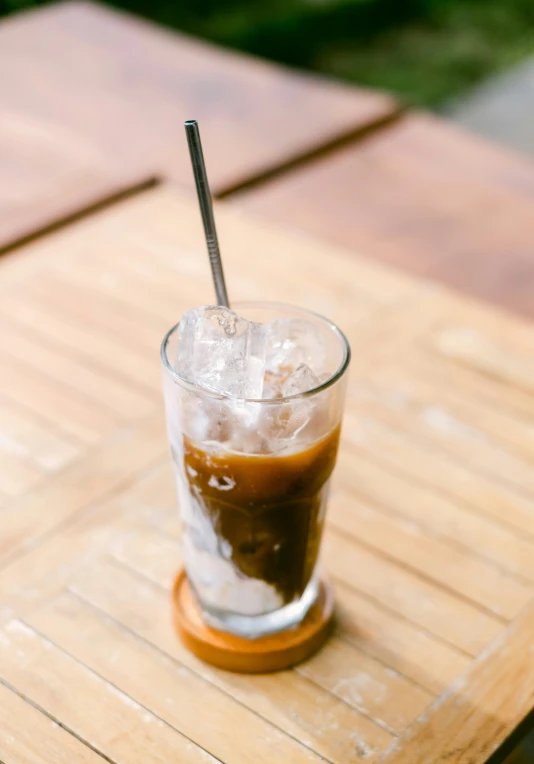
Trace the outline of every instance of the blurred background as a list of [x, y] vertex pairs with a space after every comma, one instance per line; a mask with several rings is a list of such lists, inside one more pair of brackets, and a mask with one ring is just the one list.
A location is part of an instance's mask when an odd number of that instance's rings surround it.
[[[534, 0], [178, 0], [118, 0], [113, 4], [175, 29], [182, 30], [227, 46], [352, 82], [394, 92], [410, 104], [441, 110], [481, 81], [522, 61], [534, 52]], [[0, 15], [39, 5], [35, 0], [0, 0]]]

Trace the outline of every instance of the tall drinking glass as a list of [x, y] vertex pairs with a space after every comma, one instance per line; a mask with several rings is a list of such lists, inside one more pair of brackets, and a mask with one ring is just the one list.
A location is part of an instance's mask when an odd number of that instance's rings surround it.
[[298, 308], [275, 303], [245, 303], [231, 307], [247, 320], [265, 324], [275, 321], [303, 321], [313, 325], [315, 338], [321, 340], [322, 372], [312, 389], [283, 397], [244, 400], [213, 393], [185, 381], [173, 368], [179, 341], [178, 324], [164, 338], [161, 349], [168, 431], [177, 485], [182, 524], [183, 559], [187, 576], [205, 622], [211, 627], [252, 639], [299, 625], [317, 597], [319, 588], [318, 559], [330, 484], [338, 448], [350, 354], [349, 344], [341, 331], [326, 318]]

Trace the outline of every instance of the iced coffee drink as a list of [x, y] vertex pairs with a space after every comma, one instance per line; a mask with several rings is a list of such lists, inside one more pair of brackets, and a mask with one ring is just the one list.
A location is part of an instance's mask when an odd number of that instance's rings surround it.
[[178, 489], [183, 532], [183, 553], [187, 576], [206, 623], [219, 629], [252, 638], [298, 625], [319, 593], [317, 563], [331, 476], [336, 460], [350, 351], [344, 335], [332, 323], [311, 313], [284, 305], [251, 303], [235, 307], [235, 312], [221, 307], [201, 307], [185, 314], [179, 324], [170, 331], [162, 345], [168, 427]]

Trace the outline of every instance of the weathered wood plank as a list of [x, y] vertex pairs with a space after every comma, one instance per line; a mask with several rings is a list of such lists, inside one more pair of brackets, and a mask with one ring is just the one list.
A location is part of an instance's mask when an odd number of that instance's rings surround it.
[[430, 115], [413, 114], [368, 139], [338, 150], [257, 187], [251, 188], [233, 197], [234, 203], [274, 221], [288, 223], [420, 276], [424, 276], [530, 316], [534, 316], [534, 302], [531, 289], [533, 266], [531, 243], [534, 227], [531, 211], [534, 194], [534, 164], [528, 159], [504, 150]]
[[12, 560], [5, 562], [0, 571], [0, 622], [6, 622], [17, 616], [22, 618], [38, 604], [56, 594], [67, 585], [81, 565], [87, 565], [119, 536], [128, 539], [133, 529], [145, 529], [153, 527], [161, 531], [171, 528], [171, 519], [177, 520], [177, 510], [170, 513], [161, 499], [161, 476], [163, 471], [166, 481], [171, 471], [170, 465], [165, 457], [164, 471], [159, 463], [137, 473], [130, 484], [115, 495], [84, 506], [63, 523], [60, 534], [49, 533], [34, 540], [32, 544], [19, 549]]
[[167, 450], [164, 440], [162, 423], [159, 417], [146, 422], [136, 430], [126, 429], [119, 432], [102, 446], [50, 478], [40, 490], [34, 492], [5, 508], [2, 514], [2, 535], [0, 539], [0, 561], [11, 556], [63, 523], [94, 502], [103, 499], [135, 479], [138, 472], [157, 462]]
[[[373, 658], [356, 649], [352, 645], [334, 637], [320, 654], [311, 658], [297, 671], [333, 694], [380, 723], [397, 732], [402, 730], [430, 701], [432, 695], [409, 683]], [[119, 537], [112, 547], [112, 555], [120, 561], [165, 588], [170, 588], [181, 562], [179, 547], [175, 541], [165, 543], [160, 534], [143, 531], [134, 531], [126, 537]]]
[[339, 461], [351, 465], [351, 471], [344, 471], [343, 484], [352, 491], [357, 500], [361, 499], [429, 529], [430, 533], [447, 538], [456, 544], [467, 547], [470, 551], [497, 564], [501, 568], [531, 580], [534, 572], [534, 566], [532, 541], [491, 517], [485, 517], [455, 499], [438, 493], [430, 486], [422, 485], [411, 480], [409, 476], [392, 469], [389, 463], [375, 461], [362, 450], [351, 449], [348, 453], [340, 452]]
[[[258, 738], [267, 738], [265, 760], [350, 762], [365, 759], [376, 762], [398, 734], [403, 741], [414, 719], [418, 730], [434, 697], [447, 706], [449, 687], [467, 699], [457, 677], [469, 676], [478, 659], [492, 661], [487, 645], [518, 623], [534, 594], [534, 485], [530, 474], [532, 421], [529, 357], [534, 346], [528, 326], [356, 258], [342, 249], [253, 220], [222, 204], [217, 215], [233, 299], [281, 297], [327, 312], [347, 330], [354, 352], [344, 430], [323, 549], [324, 564], [335, 585], [339, 613], [335, 634], [321, 653], [293, 671], [265, 677], [235, 676], [199, 663], [177, 639], [169, 615], [169, 588], [181, 559], [175, 495], [161, 415], [150, 413], [159, 395], [157, 348], [164, 330], [187, 308], [210, 299], [209, 273], [195, 201], [161, 187], [13, 253], [0, 262], [0, 336], [10, 346], [0, 384], [0, 423], [4, 407], [7, 438], [27, 451], [7, 452], [35, 468], [42, 483], [14, 500], [4, 495], [1, 517], [0, 623], [25, 621], [35, 633], [36, 652], [27, 673], [17, 649], [29, 655], [20, 626], [3, 668], [19, 689], [106, 756], [135, 761], [159, 735], [157, 720], [137, 729], [134, 708], [124, 716], [125, 736], [111, 737], [105, 702], [86, 719], [47, 692], [47, 683], [66, 694], [71, 664], [91, 710], [112, 684], [164, 724], [161, 752], [188, 736], [198, 745], [186, 750], [195, 762], [200, 747], [227, 764], [237, 756], [231, 746], [238, 737], [238, 758], [254, 758]], [[484, 725], [477, 696], [473, 713], [474, 750], [490, 751], [523, 712], [521, 703], [507, 702], [505, 723]], [[467, 707], [461, 702], [442, 717], [434, 706], [441, 739], [453, 738]], [[518, 696], [526, 699], [531, 686], [528, 666], [509, 675]], [[471, 355], [453, 336], [457, 329], [477, 331], [477, 351]], [[122, 700], [109, 700], [110, 721], [120, 712]], [[140, 744], [129, 758], [130, 723]], [[20, 480], [6, 463], [0, 478]], [[206, 701], [210, 723], [199, 722]], [[256, 255], [253, 274], [249, 267], [251, 249]], [[53, 651], [50, 666], [40, 652]], [[58, 463], [46, 464], [47, 448]]]
[[[0, 684], [0, 756], [4, 764], [40, 764], [44, 761], [57, 762], [57, 764], [104, 764], [104, 759], [71, 735], [56, 722], [42, 714], [14, 692]], [[9, 639], [0, 632], [0, 653]]]
[[[291, 762], [320, 761], [320, 757], [310, 749], [268, 722], [246, 706], [202, 677], [186, 664], [180, 664], [145, 642], [128, 634], [120, 625], [96, 612], [71, 596], [67, 597], [31, 616], [29, 622], [83, 663], [110, 682], [119, 687], [136, 701], [193, 741], [202, 741], [202, 746], [217, 758], [228, 761], [234, 758], [264, 762], [276, 760]], [[106, 650], [100, 648], [104, 642]]]
[[[413, 625], [381, 607], [378, 603], [338, 584], [336, 588], [338, 611], [339, 634], [382, 662], [412, 679], [427, 689], [437, 692], [442, 690], [469, 665], [469, 658], [453, 648], [436, 640]], [[109, 542], [108, 550], [112, 558], [166, 589], [170, 588], [182, 559], [178, 538], [174, 535], [178, 528], [178, 519], [173, 512], [169, 516], [173, 537], [166, 536], [167, 526], [159, 524], [153, 528], [147, 525], [149, 518], [145, 518], [145, 526], [126, 532], [118, 533], [115, 539]], [[164, 503], [175, 503], [175, 488], [161, 471], [155, 476], [157, 483], [144, 481], [134, 490], [129, 491], [132, 503], [138, 495], [138, 504], [144, 504], [139, 489], [150, 485], [149, 502], [154, 494], [160, 496], [163, 487]]]
[[2, 435], [0, 442], [0, 450], [25, 458], [43, 470], [54, 471], [65, 465], [79, 454], [78, 448], [66, 439], [51, 431], [32, 414], [13, 404], [13, 402], [0, 401], [0, 431]]
[[389, 764], [413, 764], [414, 751], [422, 762], [427, 758], [436, 764], [462, 764], [467, 761], [477, 764], [483, 764], [512, 731], [516, 724], [530, 712], [534, 705], [534, 651], [532, 647], [532, 636], [534, 632], [534, 608], [532, 603], [515, 622], [492, 643], [476, 660], [465, 674], [457, 680], [399, 740], [393, 744], [390, 750], [380, 761]]
[[[176, 759], [187, 764], [218, 761], [125, 693], [84, 666], [27, 625], [19, 621], [10, 621], [0, 633], [0, 676], [23, 693], [25, 697], [105, 756], [117, 763], [144, 764], [148, 761], [163, 763]], [[59, 761], [71, 764], [93, 760], [90, 756], [76, 751], [71, 743], [61, 758], [52, 757], [44, 759], [45, 753], [41, 747], [34, 762]], [[30, 714], [19, 701], [19, 710], [24, 710], [17, 722], [20, 726]], [[35, 740], [37, 729], [30, 727], [26, 733]], [[58, 725], [47, 720], [49, 728], [62, 732]], [[5, 709], [0, 686], [0, 716]], [[94, 760], [102, 762], [101, 757], [95, 755]], [[76, 687], [75, 703], [72, 688]], [[0, 755], [2, 729], [0, 725]]]
[[0, 69], [14, 74], [1, 80], [0, 97], [4, 108], [0, 122], [0, 164], [4, 181], [0, 199], [2, 217], [1, 248], [143, 180], [156, 176], [193, 184], [185, 141], [179, 142], [184, 118], [199, 118], [214, 190], [222, 191], [262, 175], [389, 117], [397, 108], [390, 97], [289, 70], [161, 29], [135, 18], [89, 2], [69, 2], [32, 10], [3, 21], [0, 27]]
[[437, 583], [439, 587], [448, 590], [498, 616], [511, 620], [528, 602], [532, 596], [532, 585], [520, 581], [488, 562], [481, 560], [468, 549], [462, 548], [436, 537], [422, 526], [384, 511], [367, 501], [357, 498], [349, 492], [340, 490], [331, 499], [329, 527], [334, 529], [344, 538], [350, 538], [363, 543], [385, 557], [399, 563], [402, 567], [419, 573], [427, 580]]
[[[354, 758], [358, 747], [367, 748], [370, 754], [381, 751], [386, 740], [391, 741], [391, 735], [343, 702], [322, 689], [291, 672], [251, 677], [219, 671], [195, 659], [177, 639], [167, 614], [168, 593], [157, 586], [124, 569], [102, 560], [98, 577], [89, 577], [81, 572], [71, 587], [75, 593], [178, 661], [192, 671], [248, 707], [296, 739], [308, 744], [321, 755], [340, 762]], [[134, 600], [144, 603], [142, 608], [134, 608]], [[55, 619], [51, 619], [51, 628], [55, 626]]]

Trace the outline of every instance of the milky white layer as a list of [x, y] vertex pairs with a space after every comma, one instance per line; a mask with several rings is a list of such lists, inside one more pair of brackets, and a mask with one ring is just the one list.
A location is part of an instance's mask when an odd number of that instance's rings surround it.
[[237, 571], [231, 560], [232, 549], [224, 539], [218, 539], [200, 504], [192, 496], [179, 477], [178, 486], [182, 517], [184, 525], [183, 544], [184, 563], [188, 576], [201, 600], [206, 606], [248, 616], [261, 615], [283, 607], [284, 603], [281, 596], [274, 587], [261, 580], [248, 577]]

